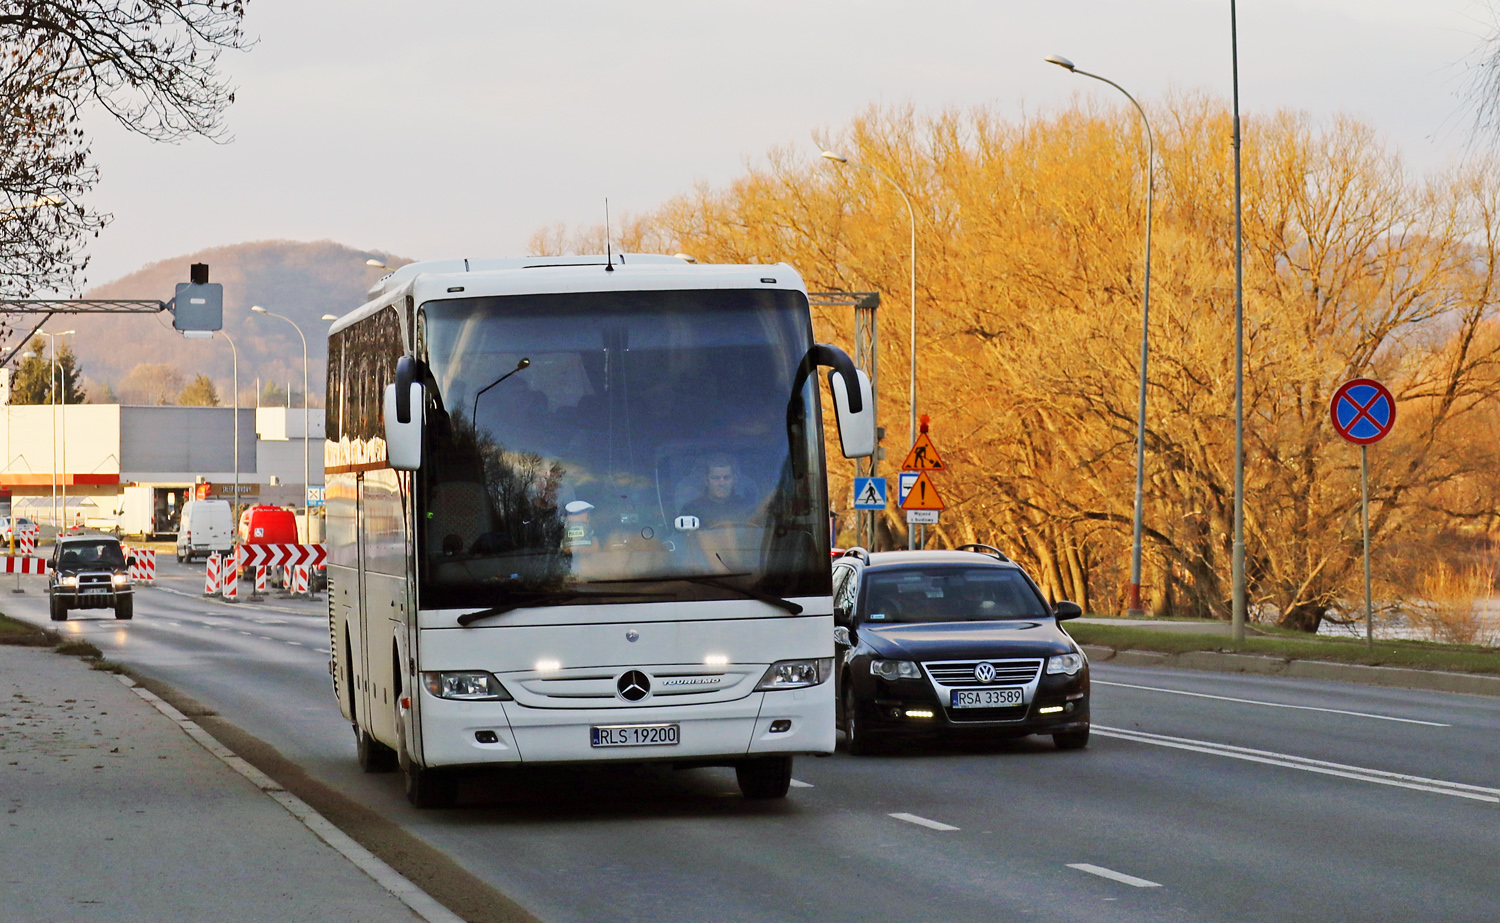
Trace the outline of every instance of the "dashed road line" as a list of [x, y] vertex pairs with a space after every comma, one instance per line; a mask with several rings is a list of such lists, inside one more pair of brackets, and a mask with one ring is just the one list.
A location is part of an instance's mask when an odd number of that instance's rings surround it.
[[1287, 754], [1116, 728], [1093, 725], [1092, 732], [1097, 735], [1187, 751], [1219, 756], [1331, 776], [1490, 803], [1500, 803], [1500, 788], [1492, 788], [1305, 758]]
[[814, 785], [797, 779], [790, 779], [790, 786], [794, 788], [814, 788]]
[[1268, 707], [1310, 711], [1444, 728], [1453, 727], [1450, 724], [1346, 710], [1255, 700], [1201, 693], [1167, 688], [1097, 680], [1093, 680], [1094, 685], [1108, 686], [1166, 693], [1177, 695]]
[[903, 813], [891, 813], [887, 816], [906, 822], [938, 831], [958, 831], [960, 828], [916, 815], [902, 812]]
[[1138, 888], [1152, 888], [1161, 887], [1161, 884], [1132, 876], [1106, 868], [1086, 863], [1073, 863], [1067, 867]]

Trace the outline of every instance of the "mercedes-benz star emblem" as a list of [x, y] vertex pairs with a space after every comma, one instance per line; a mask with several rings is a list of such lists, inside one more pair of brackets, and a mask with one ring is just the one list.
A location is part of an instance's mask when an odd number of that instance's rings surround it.
[[620, 676], [616, 683], [619, 696], [627, 701], [634, 702], [640, 701], [650, 693], [650, 678], [642, 672], [637, 670], [630, 670]]
[[995, 679], [996, 675], [996, 671], [994, 665], [988, 662], [979, 662], [974, 669], [974, 676], [977, 682], [984, 684], [992, 683]]
[[638, 631], [634, 629], [629, 629], [625, 634], [626, 640], [632, 643], [636, 642], [640, 636]]

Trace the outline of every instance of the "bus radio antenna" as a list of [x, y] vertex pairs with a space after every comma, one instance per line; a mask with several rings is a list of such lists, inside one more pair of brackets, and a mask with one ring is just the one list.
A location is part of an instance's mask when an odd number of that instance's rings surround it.
[[605, 233], [607, 257], [606, 271], [611, 272], [615, 270], [612, 264], [612, 251], [610, 229], [608, 198], [606, 197], [604, 201], [606, 219], [605, 224]]

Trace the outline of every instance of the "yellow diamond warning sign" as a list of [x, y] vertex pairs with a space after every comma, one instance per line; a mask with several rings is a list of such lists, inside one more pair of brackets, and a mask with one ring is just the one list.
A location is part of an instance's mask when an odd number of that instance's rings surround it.
[[945, 466], [936, 448], [925, 430], [925, 425], [923, 431], [919, 434], [910, 451], [901, 465], [902, 470], [929, 471], [938, 471], [945, 470]]
[[901, 504], [901, 508], [905, 510], [930, 510], [939, 511], [944, 510], [946, 506], [926, 471], [921, 471], [916, 481], [909, 490]]

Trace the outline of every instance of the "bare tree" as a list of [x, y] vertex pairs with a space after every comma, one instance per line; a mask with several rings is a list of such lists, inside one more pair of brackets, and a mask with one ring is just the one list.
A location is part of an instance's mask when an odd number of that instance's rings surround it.
[[82, 201], [97, 179], [79, 117], [88, 104], [99, 105], [127, 129], [157, 140], [175, 140], [194, 135], [220, 139], [225, 135], [220, 117], [235, 95], [218, 68], [222, 51], [249, 47], [242, 28], [246, 0], [0, 0], [0, 290], [28, 293], [37, 289], [67, 289], [87, 263], [78, 251], [109, 219]]

